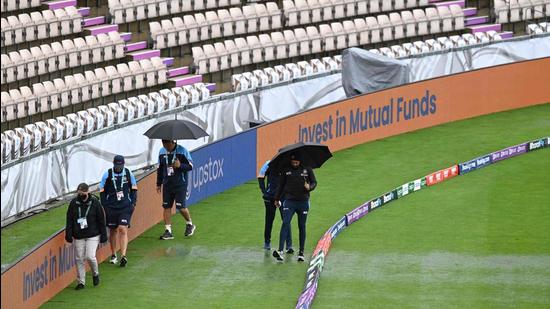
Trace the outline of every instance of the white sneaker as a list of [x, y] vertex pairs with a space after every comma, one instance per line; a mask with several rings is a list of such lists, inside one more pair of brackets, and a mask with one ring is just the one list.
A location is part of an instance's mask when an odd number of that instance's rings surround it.
[[112, 255], [110, 259], [110, 263], [112, 264], [116, 264], [118, 261], [117, 257], [116, 255]]
[[191, 224], [186, 224], [186, 227], [185, 234], [184, 234], [186, 237], [191, 236], [194, 234], [196, 227], [195, 225]]
[[279, 251], [275, 250], [273, 252], [273, 257], [279, 262], [283, 262], [284, 260], [283, 255], [283, 251]]

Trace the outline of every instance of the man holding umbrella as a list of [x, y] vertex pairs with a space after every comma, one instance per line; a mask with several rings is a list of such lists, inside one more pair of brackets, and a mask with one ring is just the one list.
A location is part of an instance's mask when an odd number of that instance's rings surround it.
[[190, 214], [186, 204], [186, 200], [188, 180], [188, 172], [192, 170], [193, 166], [193, 161], [189, 152], [186, 148], [176, 143], [175, 140], [186, 139], [195, 139], [209, 135], [200, 127], [189, 121], [176, 119], [158, 123], [143, 134], [152, 139], [162, 139], [163, 146], [159, 152], [159, 166], [157, 170], [157, 176], [156, 191], [160, 194], [162, 190], [164, 214], [165, 230], [164, 234], [160, 236], [161, 240], [173, 239], [171, 224], [171, 210], [174, 204], [184, 218], [186, 222], [185, 236], [192, 236], [197, 227], [192, 223]]
[[[319, 144], [299, 142], [301, 143], [289, 145], [280, 149], [277, 155], [272, 159], [270, 164], [274, 171], [279, 171], [280, 175], [280, 180], [275, 199], [275, 205], [282, 208], [283, 218], [283, 223], [281, 227], [278, 251], [273, 251], [273, 256], [279, 261], [283, 261], [283, 249], [285, 241], [290, 229], [290, 222], [295, 212], [298, 217], [299, 239], [299, 246], [298, 261], [304, 261], [304, 251], [306, 235], [306, 222], [308, 213], [310, 206], [309, 202], [310, 194], [317, 186], [317, 181], [312, 169], [320, 167], [325, 161], [329, 159], [332, 155], [327, 146]], [[285, 201], [281, 207], [281, 200]]]
[[282, 171], [279, 187], [275, 197], [275, 203], [277, 207], [281, 207], [281, 198], [284, 192], [284, 202], [282, 206], [283, 220], [280, 233], [279, 247], [279, 251], [274, 251], [273, 256], [279, 261], [283, 260], [282, 254], [284, 242], [290, 230], [290, 223], [295, 212], [298, 218], [299, 240], [299, 246], [298, 261], [304, 261], [304, 250], [306, 234], [306, 222], [309, 209], [309, 203], [310, 191], [314, 190], [317, 184], [315, 176], [312, 169], [301, 165], [301, 159], [299, 153], [293, 153], [290, 157], [290, 166]]
[[171, 211], [174, 201], [176, 208], [184, 218], [186, 222], [185, 236], [192, 236], [196, 228], [192, 222], [189, 210], [186, 205], [186, 197], [188, 181], [188, 173], [193, 168], [191, 155], [186, 148], [170, 140], [162, 140], [163, 147], [159, 152], [159, 166], [157, 170], [157, 194], [162, 192], [164, 213], [163, 214], [165, 225], [165, 230], [164, 234], [160, 236], [160, 239], [165, 240], [173, 239], [171, 224]]

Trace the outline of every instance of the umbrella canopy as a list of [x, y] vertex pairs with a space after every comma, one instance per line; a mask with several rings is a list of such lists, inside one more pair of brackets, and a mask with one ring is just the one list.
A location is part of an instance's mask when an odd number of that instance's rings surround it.
[[299, 143], [288, 145], [280, 149], [278, 153], [273, 157], [269, 164], [269, 169], [275, 172], [289, 166], [291, 154], [298, 154], [301, 160], [301, 164], [306, 167], [315, 168], [321, 167], [332, 155], [327, 145], [325, 145], [314, 143], [309, 143], [299, 142]]
[[145, 132], [144, 135], [152, 139], [180, 140], [183, 139], [196, 139], [201, 137], [208, 136], [205, 130], [193, 123], [189, 121], [185, 120], [170, 120], [158, 123]]

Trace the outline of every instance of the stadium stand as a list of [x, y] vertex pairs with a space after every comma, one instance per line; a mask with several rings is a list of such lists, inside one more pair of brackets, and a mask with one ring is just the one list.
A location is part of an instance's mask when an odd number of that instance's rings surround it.
[[1, 47], [48, 38], [55, 37], [82, 32], [82, 17], [74, 6], [68, 7], [51, 10], [45, 10], [41, 12], [32, 12], [30, 15], [25, 13], [14, 16], [10, 16], [1, 19]]
[[[137, 110], [134, 119], [150, 114], [151, 108], [142, 114], [136, 100], [107, 108], [106, 102], [126, 100], [134, 96], [143, 102], [152, 92], [169, 99], [168, 91], [177, 97], [186, 92], [192, 103], [207, 95], [202, 91], [253, 89], [256, 85], [261, 86], [337, 69], [341, 62], [339, 54], [345, 48], [359, 46], [388, 57], [397, 58], [510, 38], [515, 33], [503, 30], [501, 23], [539, 19], [550, 14], [548, 1], [489, 1], [491, 14], [487, 15], [478, 7], [468, 7], [465, 0], [440, 1], [434, 0], [359, 1], [355, 0], [287, 0], [275, 2], [242, 2], [234, 0], [162, 1], [147, 2], [136, 0], [109, 0], [107, 12], [78, 6], [74, 0], [44, 2], [3, 0], [2, 5], [8, 13], [2, 15], [2, 60], [1, 69], [3, 130], [39, 123], [46, 123], [60, 109], [62, 117], [91, 109], [107, 118], [105, 111], [122, 111], [128, 122], [129, 106]], [[143, 21], [143, 33], [120, 32], [120, 25]], [[528, 35], [548, 32], [548, 24], [542, 22], [524, 27]], [[214, 73], [227, 71], [236, 72], [228, 82]], [[180, 48], [180, 58], [166, 57], [172, 47]], [[189, 54], [181, 55], [182, 48], [189, 49]], [[39, 6], [47, 10], [34, 11]], [[167, 109], [174, 105], [166, 103]]]
[[[81, 111], [26, 125], [22, 128], [16, 128], [12, 130], [7, 130], [2, 133], [2, 142], [10, 145], [9, 149], [10, 155], [3, 159], [3, 164], [64, 141], [97, 131], [118, 124], [147, 116], [208, 99], [215, 86], [214, 84], [195, 83], [191, 85], [180, 86], [149, 93], [150, 94], [132, 97]], [[9, 101], [15, 102], [23, 96], [16, 97], [16, 92], [9, 91], [11, 93], [2, 92], [2, 102]]]

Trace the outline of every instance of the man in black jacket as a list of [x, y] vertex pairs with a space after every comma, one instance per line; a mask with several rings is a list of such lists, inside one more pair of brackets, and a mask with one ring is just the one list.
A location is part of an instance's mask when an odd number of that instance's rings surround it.
[[103, 243], [107, 242], [107, 235], [104, 212], [99, 200], [88, 192], [89, 188], [86, 183], [81, 183], [77, 188], [77, 197], [72, 200], [67, 210], [65, 238], [68, 243], [72, 243], [74, 238], [76, 255], [77, 275], [78, 283], [75, 290], [83, 289], [85, 285], [85, 261], [87, 259], [93, 274], [93, 282], [94, 286], [99, 285], [99, 276], [98, 263], [96, 257], [96, 253], [99, 243]]
[[273, 251], [273, 256], [279, 261], [283, 261], [283, 246], [290, 228], [290, 223], [295, 212], [298, 216], [299, 238], [299, 248], [298, 261], [304, 261], [304, 250], [306, 234], [306, 222], [310, 204], [309, 206], [310, 191], [314, 190], [317, 185], [316, 179], [312, 169], [301, 165], [301, 159], [298, 152], [290, 155], [290, 166], [282, 170], [280, 177], [280, 183], [275, 198], [275, 205], [280, 208], [281, 204], [281, 200], [284, 196], [284, 202], [282, 206], [283, 218], [283, 222], [281, 229], [279, 243], [279, 250]]

